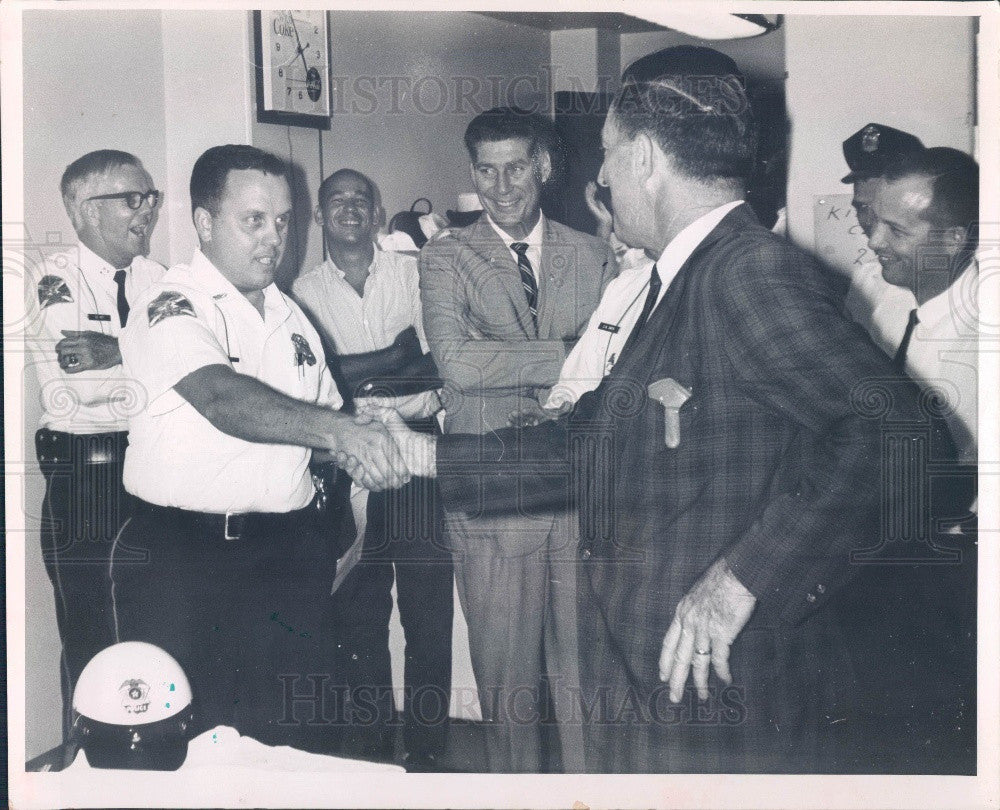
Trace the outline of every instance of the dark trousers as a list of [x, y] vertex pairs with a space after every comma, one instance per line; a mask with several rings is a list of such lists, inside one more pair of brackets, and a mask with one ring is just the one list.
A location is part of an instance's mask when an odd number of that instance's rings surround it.
[[849, 644], [860, 708], [853, 719], [856, 757], [848, 769], [859, 772], [974, 774], [976, 766], [976, 645], [977, 551], [975, 534], [936, 538], [940, 548], [958, 551], [961, 556], [953, 562], [867, 565], [839, 598], [836, 607]]
[[400, 616], [405, 638], [403, 725], [404, 747], [410, 753], [441, 755], [446, 744], [451, 678], [451, 637], [453, 613], [453, 572], [450, 553], [441, 546], [441, 514], [435, 481], [418, 477], [399, 490], [369, 494], [366, 529], [362, 557], [333, 597], [332, 626], [337, 643], [337, 677], [350, 699], [343, 751], [344, 755], [380, 759], [391, 758], [395, 731], [389, 646], [389, 624], [392, 607], [391, 588], [395, 579]]
[[109, 566], [112, 543], [131, 511], [132, 500], [122, 487], [122, 464], [128, 433], [72, 434], [41, 429], [36, 434], [36, 452], [46, 484], [41, 525], [41, 545], [44, 564], [54, 591], [57, 625], [61, 643], [60, 666], [64, 737], [72, 724], [72, 694], [81, 671], [96, 653], [114, 643]]
[[[226, 539], [221, 517], [158, 507], [138, 500], [135, 514], [120, 537], [112, 561], [115, 614], [120, 640], [142, 640], [162, 647], [179, 661], [191, 684], [195, 702], [196, 733], [225, 724], [270, 745], [288, 745], [328, 753], [337, 750], [336, 710], [331, 688], [332, 648], [321, 627], [335, 565], [330, 549], [331, 535], [325, 515], [312, 506], [291, 513], [249, 515], [238, 530], [239, 539]], [[145, 551], [145, 563], [129, 564], [117, 556], [123, 544]]]

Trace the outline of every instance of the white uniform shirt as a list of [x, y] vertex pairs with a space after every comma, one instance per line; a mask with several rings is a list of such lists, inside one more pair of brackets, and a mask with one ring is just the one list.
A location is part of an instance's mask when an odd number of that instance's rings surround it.
[[594, 389], [611, 370], [619, 355], [641, 312], [648, 289], [653, 262], [647, 258], [645, 262], [621, 271], [608, 285], [585, 330], [563, 363], [558, 382], [552, 388], [544, 404], [545, 408], [557, 408], [564, 403], [574, 404], [584, 393]]
[[[122, 366], [67, 375], [59, 366], [55, 346], [64, 336], [61, 331], [94, 331], [117, 338], [121, 330], [117, 305], [116, 269], [81, 243], [77, 247], [48, 257], [32, 274], [28, 289], [28, 313], [37, 313], [26, 328], [26, 340], [39, 381], [43, 412], [39, 424], [52, 430], [82, 434], [127, 430], [128, 406]], [[131, 304], [166, 272], [161, 264], [138, 255], [127, 272], [125, 286], [126, 299]]]
[[921, 305], [917, 310], [918, 322], [913, 331], [906, 355], [905, 369], [908, 375], [924, 389], [935, 387], [944, 393], [950, 407], [944, 416], [959, 451], [959, 460], [964, 463], [976, 463], [978, 436], [977, 406], [978, 402], [978, 338], [979, 314], [977, 299], [979, 280], [978, 263], [974, 260], [945, 291]]
[[[564, 362], [559, 380], [551, 390], [544, 404], [545, 408], [556, 408], [565, 403], [574, 403], [585, 393], [595, 389], [611, 370], [642, 312], [654, 262], [648, 261], [637, 266], [624, 270], [607, 287], [585, 330]], [[677, 273], [699, 245], [728, 213], [744, 201], [738, 200], [719, 206], [688, 225], [666, 246], [656, 263], [662, 286], [656, 302], [658, 306]]]
[[402, 330], [411, 325], [415, 326], [423, 352], [428, 350], [424, 334], [419, 293], [419, 281], [416, 257], [382, 250], [377, 244], [362, 298], [346, 280], [344, 273], [330, 259], [301, 274], [292, 284], [292, 295], [341, 355], [363, 353], [388, 347]]
[[264, 290], [264, 318], [199, 250], [189, 265], [176, 265], [137, 301], [120, 341], [125, 370], [137, 386], [137, 408], [129, 423], [130, 439], [124, 466], [124, 485], [129, 492], [151, 503], [204, 512], [286, 512], [307, 506], [315, 492], [308, 466], [311, 450], [303, 447], [249, 442], [221, 433], [173, 388], [175, 384], [195, 370], [220, 363], [261, 381], [295, 399], [339, 408], [342, 403], [328, 371], [319, 337], [299, 307], [272, 284]]
[[866, 330], [874, 342], [889, 356], [893, 356], [901, 342], [906, 328], [910, 311], [918, 305], [911, 290], [888, 283], [883, 279], [881, 264], [875, 261], [852, 266], [849, 271], [850, 285], [844, 301], [844, 307], [852, 319]]

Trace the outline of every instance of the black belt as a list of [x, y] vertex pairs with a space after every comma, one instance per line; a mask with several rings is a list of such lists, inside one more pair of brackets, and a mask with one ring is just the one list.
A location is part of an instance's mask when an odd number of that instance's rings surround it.
[[273, 531], [284, 527], [297, 528], [307, 519], [315, 516], [318, 511], [315, 499], [304, 508], [285, 513], [259, 512], [237, 513], [208, 513], [163, 506], [137, 499], [136, 512], [145, 512], [157, 520], [187, 526], [228, 541], [238, 541], [250, 525], [265, 527]]
[[124, 431], [87, 434], [76, 434], [41, 428], [35, 434], [36, 455], [40, 463], [64, 463], [103, 464], [119, 462], [123, 461], [128, 441], [128, 433]]

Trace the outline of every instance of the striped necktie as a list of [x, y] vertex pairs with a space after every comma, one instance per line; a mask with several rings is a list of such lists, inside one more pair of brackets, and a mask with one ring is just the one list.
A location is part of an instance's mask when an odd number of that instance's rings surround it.
[[907, 326], [898, 349], [892, 360], [892, 367], [898, 372], [903, 372], [905, 369], [906, 356], [913, 332], [919, 321], [916, 307], [910, 311]]
[[523, 242], [511, 243], [511, 247], [517, 255], [517, 262], [523, 288], [525, 292], [530, 312], [536, 329], [538, 324], [537, 307], [538, 289], [531, 263], [527, 256], [528, 244]]
[[114, 280], [117, 286], [117, 307], [121, 328], [126, 325], [130, 309], [125, 294], [125, 284], [127, 273], [125, 269], [119, 269], [114, 274]]

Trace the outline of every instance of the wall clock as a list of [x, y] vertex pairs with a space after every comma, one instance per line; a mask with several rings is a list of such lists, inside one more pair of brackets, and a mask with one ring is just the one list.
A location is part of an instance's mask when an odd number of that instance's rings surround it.
[[331, 116], [329, 37], [326, 10], [266, 10], [253, 12], [257, 109], [257, 118], [261, 122], [329, 129]]

